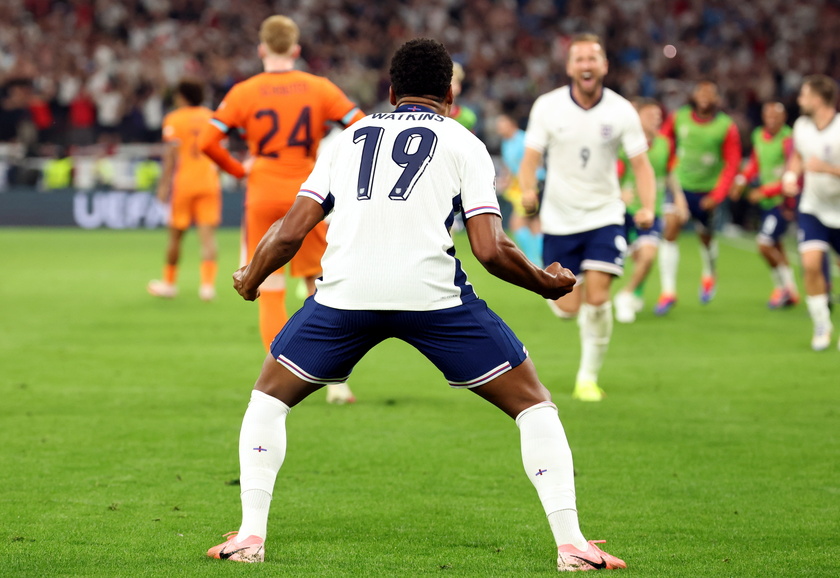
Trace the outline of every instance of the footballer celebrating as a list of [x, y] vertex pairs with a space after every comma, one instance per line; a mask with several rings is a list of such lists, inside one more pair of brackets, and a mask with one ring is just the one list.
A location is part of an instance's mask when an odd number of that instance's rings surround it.
[[263, 561], [269, 507], [275, 482], [286, 453], [285, 422], [291, 408], [325, 384], [345, 380], [357, 362], [379, 342], [394, 336], [414, 346], [436, 365], [452, 387], [469, 389], [513, 417], [520, 431], [522, 463], [541, 500], [556, 541], [558, 570], [622, 569], [626, 564], [584, 538], [578, 525], [571, 452], [554, 405], [524, 348], [508, 326], [479, 299], [456, 257], [450, 231], [456, 212], [463, 215], [472, 251], [490, 273], [553, 300], [571, 291], [576, 278], [556, 262], [543, 269], [533, 265], [504, 233], [494, 183], [496, 170], [483, 143], [448, 115], [453, 101], [451, 57], [440, 42], [419, 38], [403, 45], [392, 58], [390, 101], [395, 107], [392, 112], [371, 114], [340, 134], [330, 152], [322, 154], [286, 217], [274, 224], [260, 243], [250, 264], [234, 274], [235, 287], [245, 299], [254, 301], [265, 278], [294, 255], [308, 232], [332, 213], [318, 290], [288, 322], [275, 340], [251, 396], [240, 433], [242, 521], [239, 531], [207, 553], [212, 557], [243, 562]]
[[648, 143], [637, 112], [631, 103], [602, 84], [609, 65], [599, 36], [585, 33], [574, 38], [569, 49], [567, 71], [572, 83], [538, 97], [532, 108], [526, 133], [526, 148], [520, 168], [520, 180], [525, 208], [534, 208], [537, 203], [537, 169], [546, 154], [546, 179], [540, 213], [543, 235], [543, 259], [544, 263], [561, 262], [577, 276], [580, 283], [570, 295], [555, 303], [565, 316], [578, 315], [581, 344], [581, 359], [572, 397], [585, 401], [600, 401], [605, 394], [596, 381], [612, 335], [613, 323], [610, 289], [613, 278], [622, 274], [627, 245], [624, 231], [625, 211], [616, 170], [619, 148], [623, 147], [635, 176], [641, 206], [633, 217], [640, 229], [648, 229], [654, 225], [655, 176], [647, 155]]

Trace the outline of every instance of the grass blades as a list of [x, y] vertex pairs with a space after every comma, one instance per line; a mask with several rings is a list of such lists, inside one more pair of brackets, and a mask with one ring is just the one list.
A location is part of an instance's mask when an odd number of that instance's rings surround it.
[[[350, 381], [360, 402], [350, 407], [328, 406], [320, 392], [293, 410], [288, 420], [289, 450], [274, 496], [265, 564], [249, 566], [206, 559], [204, 552], [239, 523], [237, 438], [243, 412], [264, 355], [258, 338], [256, 306], [238, 299], [228, 280], [238, 258], [238, 231], [221, 230], [219, 298], [211, 304], [198, 300], [198, 247], [193, 233], [186, 239], [176, 300], [157, 300], [144, 293], [145, 282], [159, 275], [166, 240], [163, 231], [107, 231], [0, 229], [0, 337], [0, 486], [0, 576], [544, 576], [555, 574], [553, 541], [538, 500], [521, 467], [517, 429], [511, 420], [469, 392], [451, 391], [432, 364], [403, 342], [386, 341], [359, 364]], [[722, 241], [718, 295], [707, 307], [698, 304], [699, 262], [695, 238], [683, 235], [679, 304], [665, 319], [652, 316], [658, 273], [649, 282], [646, 308], [633, 325], [617, 325], [600, 381], [609, 397], [594, 405], [570, 400], [579, 351], [577, 324], [554, 319], [542, 299], [488, 276], [469, 254], [464, 235], [458, 235], [459, 254], [477, 291], [513, 328], [528, 347], [542, 379], [554, 395], [574, 453], [579, 513], [586, 537], [609, 540], [603, 548], [629, 562], [622, 576], [840, 576], [840, 355], [835, 346], [820, 354], [809, 350], [811, 325], [804, 306], [768, 312], [769, 273], [747, 243]]]

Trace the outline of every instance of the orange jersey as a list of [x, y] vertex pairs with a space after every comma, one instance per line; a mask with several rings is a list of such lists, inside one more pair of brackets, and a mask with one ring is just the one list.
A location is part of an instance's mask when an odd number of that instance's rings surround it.
[[[292, 70], [281, 72], [264, 72], [233, 86], [217, 109], [211, 122], [222, 134], [238, 129], [244, 138], [255, 161], [248, 178], [248, 202], [275, 201], [277, 195], [291, 196], [283, 201], [291, 204], [299, 186], [309, 174], [314, 166], [318, 146], [328, 130], [327, 122], [332, 121], [348, 125], [363, 117], [362, 113], [344, 93], [329, 80], [301, 71]], [[277, 180], [298, 183], [293, 187], [277, 187]], [[234, 173], [239, 171], [234, 160]], [[229, 166], [220, 163], [227, 171]]]
[[211, 159], [201, 152], [198, 145], [198, 137], [212, 116], [212, 111], [205, 107], [182, 107], [166, 115], [163, 122], [163, 141], [177, 146], [177, 158], [174, 170], [172, 188], [174, 194], [206, 193], [211, 192], [220, 193], [220, 182], [217, 168]]

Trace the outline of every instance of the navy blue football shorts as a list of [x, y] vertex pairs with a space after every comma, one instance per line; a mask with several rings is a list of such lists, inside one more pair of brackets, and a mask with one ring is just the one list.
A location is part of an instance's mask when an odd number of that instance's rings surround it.
[[788, 229], [789, 222], [783, 213], [784, 208], [780, 205], [772, 208], [762, 210], [762, 223], [757, 237], [759, 245], [772, 246], [778, 243]]
[[527, 357], [527, 351], [509, 327], [479, 298], [456, 307], [432, 311], [392, 311], [335, 309], [318, 303], [310, 296], [301, 309], [292, 316], [271, 344], [270, 351], [274, 358], [302, 380], [318, 384], [340, 383], [347, 380], [355, 366], [368, 351], [385, 339], [396, 338], [405, 341], [417, 349], [439, 369], [452, 387], [465, 388], [480, 386], [521, 364]]
[[805, 213], [799, 213], [798, 222], [799, 227], [798, 236], [798, 248], [801, 253], [813, 250], [819, 250], [827, 253], [830, 247], [840, 254], [840, 229], [831, 228], [823, 224], [816, 216]]
[[623, 225], [609, 225], [592, 230], [568, 235], [557, 235], [543, 234], [543, 262], [547, 265], [557, 261], [580, 279], [581, 274], [586, 270], [596, 270], [619, 276], [623, 275], [623, 267], [627, 244], [625, 236], [625, 229]]
[[710, 230], [711, 224], [712, 211], [708, 211], [702, 208], [700, 205], [701, 200], [709, 193], [705, 192], [696, 192], [684, 190], [684, 195], [687, 203], [691, 218], [695, 219], [703, 231], [704, 230]]
[[661, 217], [655, 217], [653, 225], [649, 228], [643, 229], [639, 228], [636, 224], [633, 215], [625, 213], [625, 234], [629, 245], [635, 250], [638, 246], [645, 245], [653, 245], [657, 247], [662, 237], [663, 229], [663, 223]]

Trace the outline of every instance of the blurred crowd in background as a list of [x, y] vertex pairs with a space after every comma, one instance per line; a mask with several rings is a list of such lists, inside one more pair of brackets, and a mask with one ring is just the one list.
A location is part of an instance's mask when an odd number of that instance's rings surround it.
[[626, 97], [653, 96], [669, 111], [686, 102], [693, 83], [705, 77], [720, 85], [725, 110], [733, 115], [744, 136], [759, 123], [761, 102], [778, 99], [796, 116], [795, 97], [803, 76], [817, 71], [840, 79], [840, 3], [830, 0], [753, 0], [735, 3], [722, 0], [604, 0], [594, 4], [583, 0], [412, 0], [381, 2], [342, 0], [250, 0], [244, 3], [221, 0], [4, 0], [0, 4], [0, 143], [15, 143], [23, 156], [55, 156], [87, 146], [159, 142], [162, 117], [170, 109], [172, 88], [185, 74], [206, 80], [209, 106], [214, 107], [233, 84], [261, 71], [256, 35], [261, 21], [275, 12], [290, 16], [301, 26], [302, 69], [331, 78], [367, 112], [387, 107], [388, 63], [392, 51], [409, 37], [430, 36], [442, 40], [467, 72], [460, 101], [478, 113], [477, 133], [492, 149], [497, 143], [491, 121], [502, 107], [524, 125], [535, 97], [566, 82], [564, 62], [569, 40], [576, 32], [593, 31], [604, 38], [611, 65], [606, 84]]

